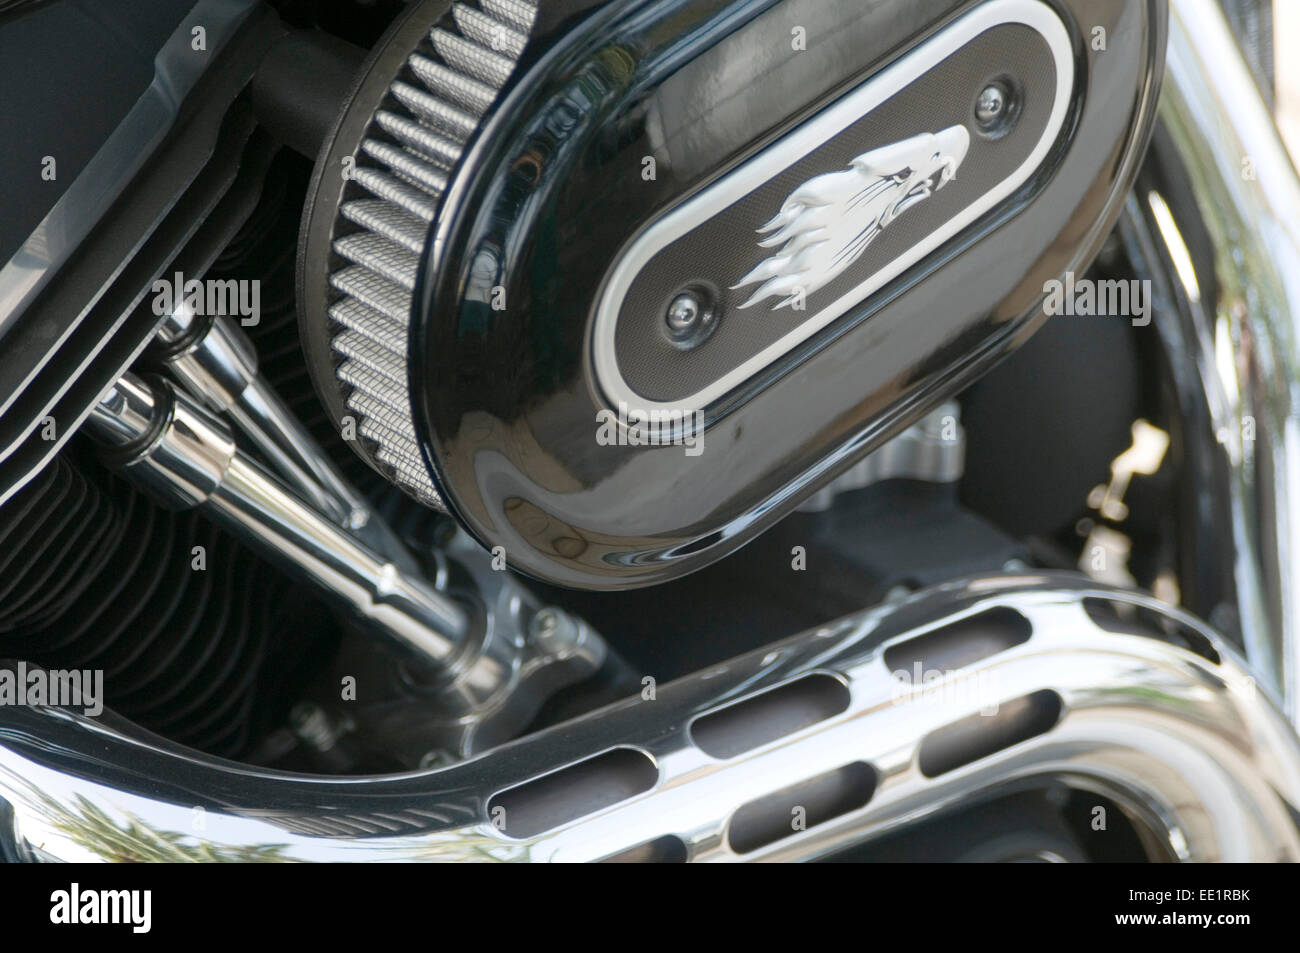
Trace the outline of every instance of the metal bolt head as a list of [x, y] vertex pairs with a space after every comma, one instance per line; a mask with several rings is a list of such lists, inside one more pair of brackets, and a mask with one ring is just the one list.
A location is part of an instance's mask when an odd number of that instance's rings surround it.
[[716, 325], [717, 311], [714, 305], [716, 299], [710, 291], [702, 286], [692, 286], [679, 291], [672, 299], [665, 312], [664, 329], [669, 340], [673, 346], [681, 350], [691, 350], [704, 342], [712, 333]]
[[349, 508], [345, 516], [345, 522], [348, 528], [358, 530], [366, 526], [370, 518], [370, 513], [366, 508], [359, 506]]
[[681, 335], [689, 333], [698, 323], [703, 312], [701, 302], [692, 294], [688, 292], [680, 294], [671, 302], [666, 315], [666, 321], [669, 329], [675, 335]]
[[975, 107], [975, 117], [982, 126], [992, 126], [1001, 118], [1007, 107], [1007, 98], [1005, 89], [999, 84], [993, 83], [984, 88], [977, 99]]
[[977, 97], [973, 107], [975, 130], [984, 138], [997, 140], [1005, 136], [1014, 128], [1019, 118], [1021, 101], [1018, 84], [1010, 78], [1001, 78], [987, 83]]
[[294, 705], [289, 714], [289, 723], [295, 735], [307, 745], [316, 751], [325, 752], [333, 748], [339, 739], [339, 733], [328, 714], [319, 706], [311, 702], [303, 701]]
[[531, 639], [538, 648], [545, 652], [552, 653], [561, 651], [573, 644], [576, 639], [578, 631], [576, 624], [567, 614], [553, 607], [544, 607], [535, 613], [530, 623], [529, 631]]
[[302, 701], [295, 704], [289, 712], [289, 720], [294, 729], [302, 729], [321, 722], [326, 718], [322, 709], [314, 703]]

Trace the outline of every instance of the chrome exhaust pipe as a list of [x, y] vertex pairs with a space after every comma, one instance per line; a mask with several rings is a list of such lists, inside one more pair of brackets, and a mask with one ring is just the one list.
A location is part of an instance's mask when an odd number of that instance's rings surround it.
[[641, 695], [448, 767], [413, 774], [346, 779], [286, 774], [222, 762], [104, 720], [50, 708], [0, 708], [0, 798], [10, 806], [0, 848], [17, 857], [84, 861], [153, 859], [160, 849], [234, 859], [587, 861], [617, 858], [713, 861], [817, 859], [911, 826], [1019, 783], [1056, 781], [1110, 798], [1140, 830], [1153, 860], [1276, 861], [1300, 859], [1300, 830], [1289, 806], [1300, 802], [1300, 743], [1266, 688], [1257, 684], [1229, 644], [1200, 622], [1143, 594], [1107, 587], [1073, 574], [1028, 572], [958, 581], [843, 619], [664, 686], [646, 680]]

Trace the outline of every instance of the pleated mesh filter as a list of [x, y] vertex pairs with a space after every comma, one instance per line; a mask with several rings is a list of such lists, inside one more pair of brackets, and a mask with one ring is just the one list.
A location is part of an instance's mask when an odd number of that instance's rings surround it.
[[359, 436], [370, 444], [373, 458], [390, 478], [428, 504], [441, 508], [442, 500], [425, 467], [415, 437], [408, 385], [407, 335], [413, 290], [428, 228], [437, 213], [450, 176], [467, 143], [513, 71], [538, 11], [535, 0], [479, 0], [455, 3], [406, 60], [356, 150], [352, 184], [339, 207], [332, 248], [341, 263], [329, 276], [333, 299], [328, 309], [337, 380], [343, 387], [347, 409], [356, 415]]

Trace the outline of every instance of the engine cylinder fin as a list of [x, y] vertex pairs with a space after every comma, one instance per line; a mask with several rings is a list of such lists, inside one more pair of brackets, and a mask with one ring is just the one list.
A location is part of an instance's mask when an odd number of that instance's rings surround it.
[[[57, 467], [47, 476], [45, 493], [24, 494], [7, 505], [11, 508], [6, 525], [0, 528], [0, 592], [0, 632], [15, 626], [38, 626], [59, 615], [62, 600], [74, 597], [88, 586], [93, 576], [87, 575], [86, 561], [95, 558], [101, 547], [114, 545], [122, 530], [114, 513], [104, 513], [83, 479], [72, 469]], [[72, 534], [67, 531], [74, 526], [87, 526], [85, 535]], [[39, 502], [41, 506], [22, 507], [20, 500]]]
[[125, 718], [183, 744], [229, 758], [245, 752], [251, 732], [264, 727], [270, 714], [260, 707], [258, 688], [274, 632], [283, 627], [280, 613], [308, 611], [326, 613], [195, 512], [176, 513], [158, 508], [130, 487], [62, 453], [0, 511], [0, 655], [51, 669], [102, 672], [103, 702]]

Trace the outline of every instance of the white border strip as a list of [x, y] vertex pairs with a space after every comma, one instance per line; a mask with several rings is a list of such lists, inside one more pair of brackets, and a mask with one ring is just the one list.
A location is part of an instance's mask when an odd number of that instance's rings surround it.
[[[1056, 13], [1040, 0], [993, 0], [958, 19], [947, 28], [692, 199], [665, 215], [636, 239], [616, 265], [601, 294], [593, 330], [593, 360], [597, 381], [612, 407], [622, 402], [642, 410], [701, 410], [821, 330], [985, 214], [1027, 181], [1049, 152], [1065, 120], [1075, 74], [1069, 34]], [[698, 225], [753, 191], [753, 182], [766, 182], [825, 143], [987, 30], [1007, 24], [1022, 24], [1040, 33], [1049, 45], [1056, 67], [1056, 95], [1046, 128], [1033, 151], [1011, 176], [905, 253], [865, 279], [861, 284], [707, 387], [683, 399], [670, 402], [653, 401], [636, 393], [623, 377], [616, 355], [615, 335], [620, 307], [636, 276], [653, 256]]]

